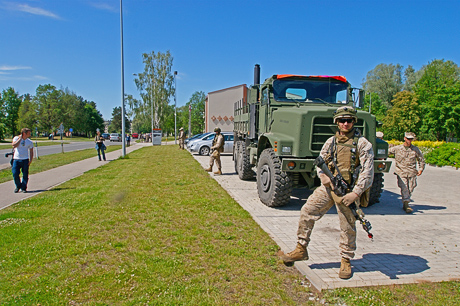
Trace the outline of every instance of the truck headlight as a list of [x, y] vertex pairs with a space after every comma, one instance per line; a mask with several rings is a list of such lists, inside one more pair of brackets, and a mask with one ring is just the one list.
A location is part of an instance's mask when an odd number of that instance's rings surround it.
[[291, 151], [291, 147], [289, 146], [283, 146], [282, 149], [282, 153], [289, 153], [290, 155]]
[[377, 165], [377, 169], [380, 171], [384, 171], [386, 167], [386, 164], [384, 163], [380, 163]]
[[289, 170], [291, 170], [295, 169], [296, 165], [295, 162], [289, 162], [287, 166], [288, 166]]

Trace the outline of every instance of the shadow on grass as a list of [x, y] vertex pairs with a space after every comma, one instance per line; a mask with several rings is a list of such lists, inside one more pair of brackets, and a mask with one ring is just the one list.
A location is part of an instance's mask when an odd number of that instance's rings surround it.
[[[352, 267], [354, 272], [366, 272], [377, 271], [386, 275], [391, 279], [398, 279], [398, 275], [407, 275], [420, 273], [431, 268], [427, 264], [427, 260], [419, 256], [399, 254], [383, 253], [371, 253], [363, 255], [363, 258], [355, 260], [351, 260]], [[308, 266], [312, 269], [323, 269], [340, 268], [340, 262], [328, 262], [330, 263], [314, 264]]]

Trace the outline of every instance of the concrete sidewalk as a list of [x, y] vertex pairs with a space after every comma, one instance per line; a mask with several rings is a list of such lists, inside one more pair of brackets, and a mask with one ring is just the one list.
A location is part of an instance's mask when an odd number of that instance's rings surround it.
[[[427, 166], [425, 171], [418, 179], [418, 186], [414, 192], [412, 205], [414, 214], [406, 214], [402, 209], [400, 193], [393, 170], [384, 176], [385, 186], [380, 203], [364, 209], [367, 218], [373, 225], [374, 241], [370, 239], [357, 221], [357, 246], [356, 255], [352, 262], [354, 274], [350, 280], [344, 280], [337, 277], [340, 265], [339, 244], [339, 220], [334, 206], [315, 226], [308, 249], [310, 260], [295, 263], [298, 270], [307, 277], [314, 287], [319, 290], [343, 287], [353, 287], [456, 280], [460, 280], [460, 201], [457, 195], [460, 184], [460, 172], [450, 167], [437, 167]], [[241, 181], [236, 174], [231, 155], [223, 155], [222, 160], [223, 175], [211, 175], [253, 218], [273, 239], [285, 252], [295, 249], [297, 227], [302, 206], [311, 192], [303, 190], [295, 190], [289, 205], [277, 208], [269, 208], [259, 201], [257, 192], [256, 181]], [[208, 168], [209, 156], [192, 155], [204, 168]]]
[[[28, 193], [14, 193], [15, 185], [13, 180], [0, 184], [0, 192], [1, 196], [0, 201], [0, 210], [24, 199], [31, 197], [48, 190], [73, 178], [77, 177], [90, 170], [103, 165], [122, 156], [122, 149], [106, 153], [106, 157], [107, 161], [99, 161], [95, 150], [94, 149], [95, 155], [94, 157], [52, 169], [35, 174], [29, 176], [28, 189]], [[152, 146], [152, 143], [132, 143], [132, 145], [126, 148], [126, 154], [145, 146]]]

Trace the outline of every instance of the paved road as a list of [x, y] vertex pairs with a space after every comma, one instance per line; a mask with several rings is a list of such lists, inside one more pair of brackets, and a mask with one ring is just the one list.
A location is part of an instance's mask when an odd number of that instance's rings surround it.
[[[63, 146], [64, 152], [68, 152], [86, 149], [90, 148], [94, 148], [95, 146], [94, 142], [88, 142], [76, 142], [64, 143]], [[52, 154], [61, 153], [62, 151], [61, 142], [55, 139], [56, 145], [46, 146], [42, 146], [38, 145], [38, 152], [39, 156], [42, 156]], [[10, 166], [10, 157], [6, 158], [5, 154], [12, 151], [9, 149], [2, 149], [0, 152], [0, 169], [3, 169]], [[113, 145], [121, 145], [121, 142], [115, 142], [105, 141], [106, 146]], [[36, 154], [36, 149], [34, 149], [34, 154]]]
[[[460, 279], [460, 200], [458, 196], [458, 190], [460, 186], [460, 172], [450, 167], [437, 167], [427, 166], [426, 170], [419, 178], [413, 197], [414, 213], [409, 215], [403, 211], [395, 176], [392, 171], [384, 176], [385, 186], [381, 202], [365, 209], [366, 216], [373, 226], [374, 241], [368, 239], [366, 234], [357, 222], [358, 235], [356, 256], [352, 261], [354, 276], [349, 280], [338, 279], [338, 271], [340, 266], [339, 243], [339, 221], [334, 207], [323, 218], [316, 223], [308, 251], [311, 258], [307, 261], [296, 263], [296, 268], [309, 279], [313, 286], [320, 290], [334, 288], [444, 281]], [[231, 156], [222, 156], [223, 176], [210, 175], [245, 209], [251, 214], [253, 218], [274, 240], [285, 251], [294, 250], [296, 243], [296, 232], [301, 208], [310, 192], [295, 190], [289, 205], [278, 208], [270, 208], [261, 203], [257, 196], [256, 181], [241, 181], [235, 173]], [[193, 155], [204, 168], [208, 168], [209, 157]]]

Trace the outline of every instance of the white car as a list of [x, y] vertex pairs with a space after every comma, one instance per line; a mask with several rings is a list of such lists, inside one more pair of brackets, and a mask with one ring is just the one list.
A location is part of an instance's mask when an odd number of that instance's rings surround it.
[[114, 141], [121, 142], [122, 140], [121, 135], [117, 133], [111, 133], [110, 136], [110, 142]]
[[[215, 133], [211, 133], [188, 143], [187, 146], [190, 151], [199, 153], [201, 155], [209, 155], [211, 150], [213, 140], [215, 136]], [[234, 137], [233, 133], [229, 132], [222, 132], [225, 141], [224, 146], [224, 153], [233, 153], [233, 147]]]

